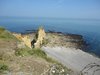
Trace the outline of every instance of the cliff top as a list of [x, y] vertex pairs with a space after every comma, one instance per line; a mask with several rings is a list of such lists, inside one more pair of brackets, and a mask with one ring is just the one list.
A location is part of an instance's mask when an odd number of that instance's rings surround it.
[[57, 66], [59, 71], [60, 72], [63, 68], [64, 70], [65, 71], [61, 73], [68, 73], [70, 72], [69, 69], [65, 68], [60, 64], [58, 62], [47, 56], [47, 54], [40, 49], [31, 49], [27, 47], [27, 46], [23, 44], [24, 43], [15, 37], [8, 31], [4, 29], [1, 29], [0, 32], [1, 32], [0, 37], [0, 75], [10, 74], [14, 75], [22, 73], [25, 74], [42, 75], [40, 74], [47, 75], [52, 72], [52, 68], [55, 67], [55, 70]]

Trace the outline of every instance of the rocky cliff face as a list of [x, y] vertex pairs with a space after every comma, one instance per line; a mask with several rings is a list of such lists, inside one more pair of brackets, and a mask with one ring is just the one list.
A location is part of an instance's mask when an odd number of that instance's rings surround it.
[[28, 35], [24, 35], [13, 33], [14, 36], [21, 41], [23, 42], [19, 45], [22, 46], [20, 45], [24, 44], [30, 48], [32, 48], [31, 45], [31, 40], [29, 36]]
[[[28, 34], [24, 35], [18, 34], [17, 33], [13, 33], [14, 36], [21, 41], [23, 41], [22, 45], [23, 43], [30, 48], [33, 48], [31, 47], [36, 48], [40, 48], [42, 44], [46, 34], [43, 28], [41, 27], [40, 27], [37, 32], [36, 34], [35, 32], [33, 36], [26, 35]], [[34, 35], [35, 35], [35, 36], [34, 37]], [[21, 47], [21, 44], [20, 45]]]
[[43, 41], [45, 38], [46, 34], [43, 28], [41, 26], [38, 30], [38, 32], [37, 32], [34, 40], [32, 42], [34, 43], [32, 43], [34, 48], [40, 48], [43, 43]]
[[60, 46], [66, 47], [77, 48], [84, 48], [85, 44], [85, 42], [82, 36], [81, 35], [73, 34], [68, 34], [64, 35], [66, 34], [51, 32], [53, 33], [48, 32], [50, 33], [45, 33], [44, 29], [41, 27], [40, 27], [37, 32], [38, 33], [34, 33], [27, 35], [29, 34], [24, 35], [18, 34], [12, 34], [15, 36], [20, 40], [24, 42], [19, 46], [21, 46], [22, 45], [23, 47], [23, 43], [30, 48], [40, 48], [42, 46], [47, 46], [51, 47]]

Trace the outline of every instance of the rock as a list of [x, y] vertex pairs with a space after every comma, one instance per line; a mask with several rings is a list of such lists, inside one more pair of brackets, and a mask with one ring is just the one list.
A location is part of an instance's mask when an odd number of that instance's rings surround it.
[[85, 44], [85, 42], [82, 35], [72, 34], [65, 34], [67, 35], [60, 33], [47, 33], [46, 38], [46, 40], [47, 38], [49, 42], [44, 46], [48, 46], [53, 47], [59, 46], [63, 47], [76, 48], [80, 48], [78, 49], [84, 48]]
[[21, 41], [22, 41], [24, 42], [19, 45], [20, 47], [25, 45], [22, 44], [24, 44], [30, 48], [32, 48], [31, 44], [31, 40], [29, 36], [28, 35], [24, 35], [16, 33], [13, 33], [14, 36]]
[[41, 26], [38, 30], [38, 31], [35, 36], [36, 37], [32, 39], [32, 40], [31, 42], [31, 37], [28, 35], [24, 35], [16, 33], [13, 33], [14, 36], [21, 41], [23, 41], [23, 43], [19, 44], [19, 47], [23, 47], [24, 45], [22, 44], [24, 44], [30, 48], [32, 48], [32, 46], [35, 48], [40, 48], [43, 43], [43, 41], [45, 37], [46, 34], [43, 28]]
[[[86, 45], [86, 42], [84, 40], [82, 35], [72, 34], [65, 34], [58, 32], [51, 32], [45, 33], [45, 31], [41, 26], [36, 33], [29, 34], [31, 35], [25, 34], [23, 35], [14, 33], [13, 35], [15, 36], [20, 40], [24, 42], [24, 44], [30, 48], [40, 48], [42, 46], [47, 46], [54, 47], [58, 46], [65, 47], [76, 48], [81, 49], [85, 49]], [[24, 47], [23, 43], [18, 46], [20, 47]]]
[[48, 72], [49, 75], [66, 75], [72, 71], [68, 71], [70, 70], [61, 65], [55, 64], [53, 64], [50, 68]]
[[72, 34], [67, 34], [66, 36], [65, 34], [66, 40], [66, 44], [70, 47], [79, 48], [83, 48], [84, 45], [85, 47], [85, 42], [82, 35]]
[[34, 48], [40, 48], [43, 43], [44, 37], [45, 39], [46, 34], [43, 28], [41, 26], [38, 30], [38, 32], [37, 32], [34, 40], [32, 42], [34, 43], [32, 43]]
[[25, 45], [29, 47], [30, 48], [32, 48], [31, 43], [30, 37], [26, 35], [24, 36], [22, 36], [22, 40], [24, 41]]

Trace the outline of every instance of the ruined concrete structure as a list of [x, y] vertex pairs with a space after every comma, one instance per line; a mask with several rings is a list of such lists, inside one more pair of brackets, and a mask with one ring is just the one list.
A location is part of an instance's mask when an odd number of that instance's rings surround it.
[[23, 43], [24, 44], [30, 48], [40, 48], [42, 45], [52, 47], [61, 46], [73, 48], [77, 48], [81, 49], [84, 48], [86, 43], [81, 35], [73, 34], [66, 34], [53, 32], [51, 33], [45, 33], [44, 29], [41, 27], [40, 27], [36, 33], [33, 33], [29, 35], [27, 33], [26, 35], [16, 34], [16, 33], [12, 35], [16, 36], [19, 40], [23, 41], [23, 42], [20, 46], [22, 45], [23, 47]]
[[45, 39], [46, 34], [43, 28], [41, 26], [38, 30], [37, 34], [36, 32], [36, 37], [35, 41], [36, 41], [34, 44], [34, 48], [40, 48], [42, 44], [44, 39]]
[[33, 48], [31, 47], [36, 48], [40, 48], [42, 44], [46, 34], [43, 28], [41, 27], [40, 27], [37, 32], [35, 36], [34, 38], [33, 36], [33, 40], [30, 39], [31, 37], [27, 35], [22, 35], [17, 33], [13, 33], [14, 36], [21, 41], [23, 41], [24, 44], [30, 48]]
[[31, 45], [31, 41], [29, 36], [25, 35], [26, 36], [22, 36], [22, 39], [26, 45], [27, 46], [30, 48], [32, 48]]
[[18, 33], [13, 33], [14, 36], [21, 41], [23, 41], [25, 45], [29, 47], [29, 48], [33, 48], [31, 46], [31, 41], [29, 36], [25, 35], [17, 34]]

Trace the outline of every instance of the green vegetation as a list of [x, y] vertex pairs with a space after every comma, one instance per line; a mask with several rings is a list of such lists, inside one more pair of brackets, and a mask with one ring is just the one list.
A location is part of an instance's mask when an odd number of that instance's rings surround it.
[[20, 48], [22, 49], [17, 49], [15, 53], [16, 56], [28, 56], [32, 55], [38, 57], [40, 57], [44, 59], [49, 62], [53, 63], [57, 63], [58, 62], [52, 59], [53, 58], [48, 57], [46, 53], [40, 49], [34, 49], [24, 48]]
[[[54, 60], [47, 56], [47, 54], [43, 51], [41, 49], [30, 49], [31, 48], [25, 47], [25, 48], [18, 48], [16, 49], [15, 54], [16, 56], [30, 56], [30, 55], [33, 55], [33, 56], [40, 57], [46, 60], [46, 61], [48, 61], [48, 62], [55, 62]], [[4, 40], [17, 40], [16, 37], [13, 36], [10, 32], [6, 30], [5, 28], [2, 27], [0, 27], [0, 39], [4, 39]], [[43, 41], [43, 45], [44, 45], [48, 43], [48, 40], [45, 40]], [[0, 59], [2, 59], [2, 56], [0, 57]], [[42, 28], [42, 27], [41, 28]], [[2, 54], [1, 55], [2, 55]]]
[[26, 56], [30, 55], [28, 51], [30, 50], [27, 48], [19, 48], [21, 49], [16, 49], [15, 54], [17, 56]]
[[[3, 73], [5, 73], [10, 70], [12, 73], [13, 71], [16, 72], [13, 70], [16, 70], [16, 68], [26, 69], [28, 68], [24, 66], [27, 66], [27, 62], [26, 61], [22, 61], [24, 60], [27, 58], [27, 60], [28, 59], [30, 60], [32, 59], [32, 63], [30, 62], [28, 65], [30, 64], [30, 66], [35, 64], [33, 63], [37, 63], [33, 61], [35, 59], [30, 58], [28, 58], [26, 57], [31, 57], [36, 58], [43, 58], [43, 62], [42, 63], [45, 64], [44, 62], [48, 61], [47, 62], [51, 63], [50, 64], [50, 65], [53, 64], [60, 65], [59, 67], [58, 65], [56, 69], [60, 70], [59, 71], [63, 68], [60, 67], [63, 67], [64, 69], [65, 71], [65, 69], [60, 63], [55, 60], [54, 60], [50, 57], [47, 56], [47, 55], [43, 50], [39, 49], [31, 49], [28, 47], [27, 46], [19, 48], [18, 49], [17, 44], [14, 43], [19, 42], [21, 42], [17, 39], [15, 39], [17, 38], [13, 36], [10, 32], [5, 29], [0, 27], [0, 39], [1, 43], [0, 41], [1, 44], [4, 43], [2, 44], [4, 45], [0, 45], [1, 48], [0, 53], [0, 75]], [[45, 45], [50, 41], [47, 39], [45, 40], [43, 40], [43, 45]], [[37, 67], [37, 71], [41, 69], [39, 66], [41, 65], [39, 65], [37, 66], [36, 64], [35, 66]], [[52, 75], [58, 75], [58, 73], [54, 74]], [[13, 52], [15, 49], [15, 55]], [[21, 58], [19, 57], [16, 56], [21, 56]], [[40, 59], [38, 60], [42, 61]], [[52, 67], [51, 65], [50, 69]], [[21, 62], [18, 61], [20, 61], [21, 59]], [[24, 65], [22, 66], [19, 65]], [[23, 56], [27, 56], [25, 57]], [[25, 58], [25, 59], [22, 59], [24, 58]], [[45, 59], [46, 61], [44, 61]], [[31, 69], [33, 69], [32, 67]], [[27, 71], [29, 71], [28, 69]], [[43, 68], [44, 70], [44, 67]], [[19, 72], [19, 69], [18, 70]]]
[[5, 64], [0, 64], [0, 72], [7, 71], [8, 70], [8, 66]]
[[0, 28], [0, 34], [5, 31], [5, 28], [1, 27]]
[[40, 49], [33, 49], [27, 52], [31, 55], [32, 55], [44, 58], [47, 56], [45, 52]]
[[8, 31], [4, 28], [0, 27], [0, 39], [9, 40], [9, 39], [12, 40], [10, 39], [15, 40], [13, 39], [17, 40], [16, 37], [15, 37]]
[[44, 58], [47, 56], [45, 52], [44, 52], [40, 49], [36, 49], [24, 48], [20, 48], [22, 49], [17, 49], [15, 53], [15, 55], [20, 56], [27, 56], [32, 55]]

